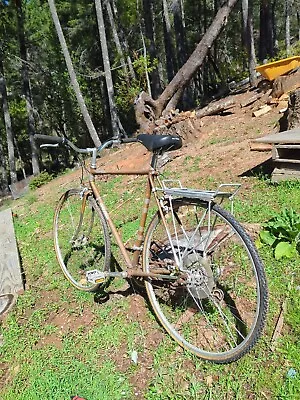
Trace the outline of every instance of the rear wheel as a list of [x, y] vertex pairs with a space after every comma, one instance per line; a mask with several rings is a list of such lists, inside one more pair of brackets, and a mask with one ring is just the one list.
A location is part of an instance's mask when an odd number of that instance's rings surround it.
[[60, 199], [55, 212], [54, 223], [54, 241], [56, 254], [60, 265], [65, 276], [69, 280], [72, 285], [78, 289], [86, 291], [94, 291], [98, 289], [100, 285], [88, 281], [86, 277], [86, 272], [91, 270], [108, 271], [110, 267], [111, 250], [110, 241], [107, 224], [100, 209], [92, 195], [85, 195], [83, 190], [78, 189], [70, 189]]
[[171, 336], [183, 347], [204, 359], [220, 363], [235, 361], [251, 349], [261, 335], [265, 323], [268, 300], [267, 285], [262, 263], [251, 240], [239, 223], [229, 213], [218, 206], [193, 200], [176, 200], [171, 203], [165, 215], [168, 233], [159, 214], [154, 217], [150, 224], [146, 235], [143, 256], [143, 267], [146, 272], [160, 269], [168, 269], [171, 276], [178, 277], [173, 281], [149, 279], [145, 282], [146, 288], [152, 307], [160, 322]]

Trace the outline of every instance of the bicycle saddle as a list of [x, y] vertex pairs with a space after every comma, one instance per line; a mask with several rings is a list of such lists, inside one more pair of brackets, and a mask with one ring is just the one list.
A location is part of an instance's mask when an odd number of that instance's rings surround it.
[[137, 141], [141, 143], [150, 151], [168, 151], [180, 149], [182, 146], [182, 142], [181, 138], [177, 136], [167, 135], [155, 135], [145, 134], [141, 134], [137, 136]]

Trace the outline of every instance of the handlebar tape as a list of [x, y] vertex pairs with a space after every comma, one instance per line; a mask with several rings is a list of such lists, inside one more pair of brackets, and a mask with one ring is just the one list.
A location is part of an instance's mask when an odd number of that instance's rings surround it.
[[34, 137], [36, 140], [40, 140], [41, 141], [50, 144], [63, 143], [67, 140], [63, 137], [53, 136], [39, 134], [35, 134]]

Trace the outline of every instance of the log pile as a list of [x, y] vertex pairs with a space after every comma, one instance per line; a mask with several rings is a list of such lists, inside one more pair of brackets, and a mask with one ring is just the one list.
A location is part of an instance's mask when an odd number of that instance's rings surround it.
[[265, 80], [261, 81], [256, 88], [247, 88], [252, 90], [252, 95], [238, 105], [233, 95], [216, 101], [213, 101], [204, 107], [196, 109], [192, 111], [181, 112], [177, 109], [171, 110], [155, 121], [154, 133], [159, 134], [168, 132], [172, 134], [178, 134], [185, 139], [189, 136], [196, 136], [195, 120], [202, 118], [206, 116], [221, 114], [228, 111], [234, 112], [233, 107], [238, 106], [249, 110], [255, 119], [275, 109], [278, 113], [283, 114], [283, 118], [299, 122], [287, 122], [284, 129], [289, 129], [299, 123], [300, 118], [294, 116], [299, 114], [300, 110], [300, 101], [299, 94], [295, 95], [291, 93], [300, 88], [300, 69], [291, 72], [287, 75], [276, 78], [273, 82], [267, 81], [269, 85], [261, 85]]

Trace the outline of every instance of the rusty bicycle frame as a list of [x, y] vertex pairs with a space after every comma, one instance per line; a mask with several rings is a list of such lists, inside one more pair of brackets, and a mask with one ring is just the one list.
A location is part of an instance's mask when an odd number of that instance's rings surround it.
[[[120, 272], [114, 272], [108, 273], [109, 276], [136, 277], [147, 277], [169, 279], [176, 279], [170, 276], [170, 271], [166, 269], [152, 270], [152, 272], [145, 272], [138, 268], [139, 260], [141, 254], [143, 250], [143, 246], [145, 234], [146, 219], [148, 214], [150, 201], [152, 193], [153, 193], [163, 223], [168, 235], [168, 229], [161, 204], [157, 194], [157, 191], [154, 180], [157, 179], [161, 187], [161, 184], [158, 177], [159, 173], [156, 168], [159, 153], [153, 153], [151, 162], [149, 168], [145, 169], [140, 169], [118, 170], [117, 168], [112, 170], [97, 169], [96, 165], [96, 161], [93, 154], [90, 164], [89, 173], [89, 186], [108, 224], [126, 263], [127, 269]], [[113, 221], [108, 212], [99, 190], [96, 184], [96, 177], [104, 175], [127, 175], [147, 176], [147, 180], [144, 200], [136, 240], [132, 248], [133, 253], [131, 258]], [[86, 201], [83, 201], [83, 206], [81, 212], [83, 216]], [[88, 196], [89, 192], [88, 190], [84, 196]]]
[[[181, 187], [171, 189], [165, 188], [164, 181], [160, 181], [157, 165], [158, 157], [160, 154], [159, 150], [152, 152], [152, 159], [148, 168], [144, 169], [138, 169], [120, 170], [116, 168], [111, 170], [97, 169], [97, 154], [110, 145], [117, 144], [136, 143], [138, 139], [123, 139], [121, 143], [119, 139], [112, 139], [107, 141], [99, 148], [92, 148], [80, 149], [71, 142], [64, 138], [56, 137], [52, 138], [44, 135], [36, 135], [36, 137], [45, 140], [52, 140], [52, 144], [45, 144], [40, 147], [57, 147], [59, 143], [65, 143], [79, 153], [90, 154], [91, 156], [89, 167], [85, 166], [89, 174], [88, 187], [84, 187], [82, 191], [82, 201], [79, 222], [75, 235], [79, 232], [82, 222], [88, 196], [93, 195], [115, 239], [127, 266], [128, 267], [120, 272], [103, 272], [101, 277], [114, 277], [118, 276], [123, 278], [132, 277], [148, 277], [162, 279], [175, 280], [179, 278], [180, 274], [184, 274], [180, 267], [180, 262], [173, 245], [171, 235], [166, 221], [164, 212], [167, 207], [163, 201], [172, 198], [173, 193], [178, 197], [178, 191], [187, 191], [180, 195], [188, 198], [192, 197], [209, 204], [208, 211], [210, 213], [211, 202], [217, 196], [233, 199], [240, 186], [239, 184], [221, 184], [217, 190], [212, 192], [199, 190], [187, 189]], [[113, 221], [109, 214], [99, 190], [96, 184], [96, 177], [105, 175], [127, 175], [147, 176], [145, 196], [135, 243], [132, 249], [133, 254], [131, 258]], [[140, 256], [143, 250], [143, 245], [145, 237], [145, 230], [150, 201], [152, 193], [153, 193], [160, 217], [166, 232], [172, 251], [174, 257], [175, 267], [172, 272], [167, 269], [152, 269], [150, 273], [138, 268]], [[232, 192], [224, 192], [222, 188], [230, 186], [233, 190]], [[164, 193], [164, 197], [159, 197], [158, 192]], [[156, 178], [159, 187], [154, 186]]]

